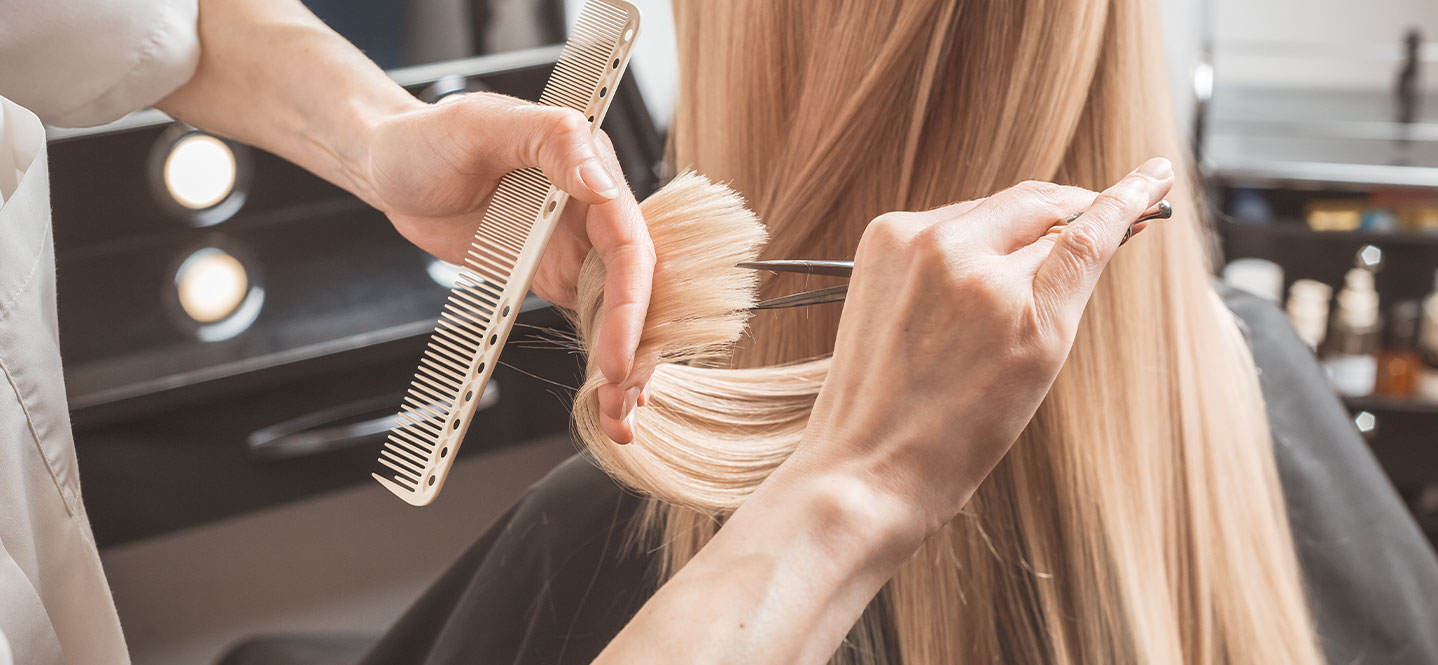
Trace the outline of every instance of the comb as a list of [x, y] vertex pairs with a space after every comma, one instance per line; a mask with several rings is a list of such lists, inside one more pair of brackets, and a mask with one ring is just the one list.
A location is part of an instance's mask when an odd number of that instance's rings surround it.
[[[428, 505], [440, 492], [533, 278], [541, 257], [569, 197], [550, 183], [536, 167], [508, 173], [500, 180], [398, 413], [378, 459], [383, 471], [372, 475], [391, 492], [412, 505]], [[539, 104], [577, 109], [589, 119], [591, 132], [597, 132], [627, 66], [640, 21], [639, 9], [624, 0], [589, 0], [583, 7], [540, 98]]]

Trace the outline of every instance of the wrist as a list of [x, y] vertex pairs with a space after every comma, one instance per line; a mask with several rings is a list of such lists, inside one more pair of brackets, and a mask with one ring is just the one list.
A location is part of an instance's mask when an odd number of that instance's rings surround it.
[[795, 502], [835, 549], [856, 557], [852, 564], [857, 567], [888, 569], [890, 573], [911, 556], [932, 532], [924, 511], [900, 494], [889, 490], [886, 483], [877, 482], [872, 474], [856, 468], [829, 469], [807, 468], [803, 461], [791, 459], [771, 475], [764, 485], [800, 497]]
[[329, 126], [329, 130], [321, 135], [325, 136], [325, 149], [335, 164], [335, 183], [376, 208], [384, 207], [375, 182], [372, 149], [375, 144], [375, 136], [385, 122], [397, 116], [429, 106], [387, 78], [375, 80], [371, 86], [351, 96], [341, 107], [344, 120]]

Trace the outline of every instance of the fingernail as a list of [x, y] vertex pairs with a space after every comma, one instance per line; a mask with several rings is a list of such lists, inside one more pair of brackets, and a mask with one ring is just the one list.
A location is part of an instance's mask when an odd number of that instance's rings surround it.
[[647, 384], [642, 390], [637, 404], [641, 407], [647, 407], [650, 396], [650, 390]]
[[597, 194], [608, 199], [616, 197], [616, 185], [603, 166], [597, 159], [589, 159], [578, 168], [580, 177], [587, 187]]
[[624, 413], [626, 418], [631, 417], [636, 406], [637, 406], [642, 390], [637, 387], [632, 387], [625, 391]]
[[624, 420], [626, 425], [629, 429], [632, 441], [635, 436], [637, 436], [637, 430], [636, 417], [634, 412], [630, 412]]
[[1163, 158], [1153, 158], [1144, 163], [1138, 170], [1140, 174], [1159, 180], [1166, 180], [1172, 177], [1174, 172], [1170, 161]]

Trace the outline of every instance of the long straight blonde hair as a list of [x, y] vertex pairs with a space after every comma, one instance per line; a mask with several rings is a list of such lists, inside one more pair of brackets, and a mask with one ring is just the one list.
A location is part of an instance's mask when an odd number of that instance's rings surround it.
[[[1088, 307], [1070, 357], [1030, 426], [960, 515], [927, 542], [882, 591], [835, 660], [854, 663], [1054, 663], [1315, 664], [1320, 662], [1281, 495], [1255, 369], [1236, 322], [1212, 291], [1199, 203], [1184, 178], [1170, 197], [1178, 213], [1126, 245], [1110, 265]], [[1182, 156], [1169, 107], [1154, 10], [1146, 0], [950, 0], [806, 2], [682, 0], [675, 4], [682, 83], [672, 139], [674, 163], [731, 185], [768, 226], [767, 257], [849, 258], [869, 219], [889, 210], [917, 210], [982, 196], [1029, 178], [1101, 189], [1150, 156]], [[722, 520], [795, 448], [827, 366], [841, 306], [746, 316], [756, 285], [731, 265], [764, 247], [763, 232], [737, 198], [695, 176], [684, 176], [645, 204], [661, 262], [643, 344], [664, 361], [652, 380], [650, 406], [637, 410], [636, 443], [617, 447], [599, 431], [594, 390], [602, 380], [595, 366], [576, 400], [576, 432], [606, 472], [654, 499], [652, 513], [669, 575], [702, 548]], [[598, 327], [604, 268], [591, 259], [581, 279], [580, 336], [586, 340]], [[765, 297], [816, 284], [775, 276], [756, 286]]]

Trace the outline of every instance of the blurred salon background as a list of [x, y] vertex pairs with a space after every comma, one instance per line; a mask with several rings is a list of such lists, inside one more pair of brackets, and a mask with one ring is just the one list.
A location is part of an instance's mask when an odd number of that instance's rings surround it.
[[[406, 243], [382, 216], [342, 191], [264, 152], [207, 136], [149, 110], [96, 130], [50, 130], [62, 346], [86, 500], [133, 655], [137, 665], [209, 665], [250, 636], [277, 633], [348, 635], [360, 646], [387, 627], [433, 578], [531, 483], [574, 451], [567, 434], [568, 387], [575, 385], [575, 359], [553, 341], [561, 320], [542, 300], [530, 299], [443, 496], [423, 511], [400, 503], [369, 478], [369, 469], [456, 271]], [[1143, 94], [1172, 96], [1200, 168], [1217, 232], [1220, 278], [1282, 306], [1322, 362], [1360, 430], [1431, 538], [1438, 538], [1438, 2], [1424, 0], [1161, 0], [1172, 77]], [[545, 0], [306, 0], [312, 9], [424, 100], [477, 89], [537, 99], [578, 3]], [[630, 72], [604, 125], [640, 198], [659, 184], [677, 69], [669, 8], [663, 0], [637, 0], [646, 19]]]

